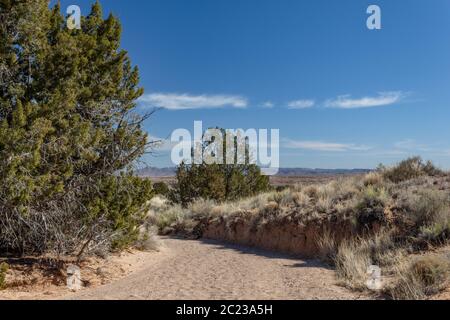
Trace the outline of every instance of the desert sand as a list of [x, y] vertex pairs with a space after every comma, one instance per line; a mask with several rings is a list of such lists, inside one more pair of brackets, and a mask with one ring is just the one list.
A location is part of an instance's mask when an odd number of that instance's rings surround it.
[[146, 256], [145, 266], [139, 270], [119, 280], [106, 285], [69, 294], [58, 297], [65, 299], [171, 299], [295, 299], [363, 299], [367, 298], [337, 285], [333, 270], [328, 269], [318, 261], [312, 260], [303, 260], [257, 249], [206, 240], [187, 240], [163, 238], [161, 250]]

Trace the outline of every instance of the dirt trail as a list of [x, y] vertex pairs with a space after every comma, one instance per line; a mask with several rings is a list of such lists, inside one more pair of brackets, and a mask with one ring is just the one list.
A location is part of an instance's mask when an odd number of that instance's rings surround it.
[[354, 299], [363, 298], [335, 284], [334, 271], [327, 269], [315, 260], [301, 260], [286, 256], [246, 247], [226, 244], [214, 241], [196, 241], [172, 239], [162, 239], [162, 247], [161, 251], [150, 256], [145, 268], [113, 283], [93, 289], [89, 289], [63, 297], [70, 299]]

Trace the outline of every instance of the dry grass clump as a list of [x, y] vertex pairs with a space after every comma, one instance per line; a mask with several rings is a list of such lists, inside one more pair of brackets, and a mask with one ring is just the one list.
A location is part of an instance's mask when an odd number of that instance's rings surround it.
[[342, 284], [355, 290], [367, 290], [366, 282], [368, 279], [367, 271], [369, 266], [374, 265], [381, 267], [385, 267], [385, 271], [391, 269], [398, 257], [403, 252], [396, 245], [393, 239], [391, 232], [384, 230], [369, 237], [349, 237], [340, 241], [336, 240], [331, 233], [326, 233], [319, 242], [320, 246], [321, 258], [327, 262], [335, 266], [337, 275]]
[[442, 213], [447, 212], [450, 204], [450, 198], [448, 193], [443, 191], [437, 190], [426, 189], [424, 190], [420, 190], [413, 194], [408, 194], [406, 199], [404, 199], [404, 203], [405, 207], [408, 211], [409, 218], [418, 226], [433, 224]]
[[365, 187], [372, 186], [380, 186], [384, 184], [385, 183], [383, 175], [379, 172], [374, 172], [376, 171], [372, 172], [371, 172], [365, 175], [363, 179], [363, 184]]
[[407, 300], [418, 299], [425, 299], [429, 296], [436, 294], [445, 288], [448, 284], [450, 272], [450, 263], [447, 257], [434, 254], [428, 254], [415, 258], [406, 258], [399, 262], [395, 267], [395, 281], [386, 288], [385, 292], [395, 299]]
[[382, 269], [382, 287], [378, 294], [382, 293], [394, 299], [424, 299], [445, 289], [449, 285], [450, 267], [449, 257], [436, 254], [427, 254], [416, 257], [411, 257], [401, 243], [396, 243], [393, 231], [383, 231], [370, 237], [349, 238], [338, 242], [331, 233], [325, 233], [320, 242], [320, 257], [335, 266], [337, 276], [342, 285], [357, 291], [367, 291], [372, 289], [367, 287], [367, 281], [370, 277], [367, 273], [369, 266], [376, 265]]
[[362, 290], [366, 289], [365, 282], [367, 279], [367, 268], [372, 264], [370, 255], [368, 251], [367, 245], [365, 242], [357, 241], [345, 241], [339, 245], [339, 246], [334, 259], [337, 277], [341, 280], [344, 285], [356, 290]]
[[186, 218], [186, 211], [179, 205], [174, 205], [162, 197], [156, 196], [150, 202], [149, 206], [149, 210], [147, 213], [147, 224], [156, 226], [160, 232], [171, 226], [181, 222]]
[[326, 229], [323, 233], [318, 240], [318, 252], [317, 256], [323, 261], [331, 265], [335, 264], [336, 256], [338, 252], [339, 244], [340, 243], [333, 234], [330, 230]]
[[398, 197], [397, 206], [402, 208], [403, 212], [402, 218], [411, 225], [413, 226], [414, 236], [421, 240], [434, 244], [439, 243], [444, 243], [450, 237], [450, 195], [449, 190], [441, 190], [429, 188], [425, 189], [407, 189], [400, 192]]
[[158, 238], [157, 240], [158, 229], [156, 226], [150, 225], [145, 225], [140, 228], [139, 232], [139, 236], [134, 245], [138, 250], [148, 251], [150, 250], [157, 251], [160, 245]]

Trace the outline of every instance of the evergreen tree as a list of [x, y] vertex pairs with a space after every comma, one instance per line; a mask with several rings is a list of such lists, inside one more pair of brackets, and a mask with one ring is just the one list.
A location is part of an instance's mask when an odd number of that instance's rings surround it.
[[59, 3], [50, 9], [47, 0], [24, 0], [20, 1], [0, 0], [0, 175], [2, 182], [0, 186], [0, 249], [27, 252], [40, 252], [51, 249], [64, 252], [91, 248], [100, 243], [125, 243], [134, 236], [137, 221], [134, 213], [151, 194], [150, 182], [141, 182], [129, 174], [116, 174], [131, 169], [131, 164], [143, 154], [148, 146], [147, 134], [141, 129], [146, 116], [135, 114], [135, 101], [144, 92], [138, 85], [139, 77], [137, 68], [132, 66], [126, 51], [120, 48], [121, 24], [112, 14], [104, 20], [100, 4], [96, 1], [87, 17], [83, 17], [80, 30], [68, 30]]
[[[245, 197], [251, 196], [270, 189], [270, 184], [268, 176], [262, 175], [259, 167], [255, 164], [250, 163], [250, 157], [248, 145], [246, 141], [238, 141], [240, 137], [234, 137], [230, 146], [225, 138], [228, 133], [224, 129], [216, 128], [220, 130], [224, 138], [221, 152], [223, 152], [223, 159], [222, 164], [208, 164], [204, 161], [200, 164], [187, 165], [183, 163], [178, 166], [176, 174], [177, 181], [171, 195], [172, 201], [181, 203], [184, 207], [197, 198], [211, 199], [219, 202], [229, 200], [234, 200]], [[227, 148], [234, 148], [234, 159], [231, 164], [226, 161]], [[245, 144], [245, 155], [241, 155], [244, 159], [239, 159], [238, 147], [239, 143]], [[205, 150], [213, 141], [206, 140], [200, 148], [203, 155]]]

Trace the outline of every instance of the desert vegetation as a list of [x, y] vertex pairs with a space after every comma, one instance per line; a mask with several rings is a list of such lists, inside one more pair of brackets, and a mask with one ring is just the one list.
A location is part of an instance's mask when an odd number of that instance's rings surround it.
[[396, 299], [421, 299], [437, 293], [448, 285], [449, 255], [438, 251], [447, 244], [450, 236], [450, 175], [416, 157], [403, 161], [392, 167], [382, 167], [365, 175], [340, 178], [324, 184], [298, 185], [279, 191], [271, 191], [233, 201], [218, 201], [210, 199], [199, 199], [185, 206], [160, 198], [155, 199], [147, 219], [157, 226], [161, 234], [177, 234], [192, 238], [209, 237], [303, 255], [319, 257], [335, 267], [341, 284], [356, 290], [367, 290], [367, 268], [371, 265], [378, 265], [383, 271], [383, 289], [376, 292]]
[[[240, 198], [252, 196], [270, 189], [270, 181], [268, 177], [261, 174], [260, 168], [249, 160], [252, 158], [247, 140], [243, 139], [240, 135], [228, 133], [223, 129], [217, 128], [214, 130], [220, 130], [224, 138], [221, 147], [222, 150], [215, 150], [212, 152], [208, 149], [214, 142], [214, 137], [209, 138], [205, 131], [202, 141], [204, 142], [196, 147], [197, 151], [193, 148], [191, 152], [194, 156], [195, 152], [203, 154], [202, 162], [189, 165], [182, 163], [177, 167], [176, 174], [176, 182], [169, 197], [172, 201], [180, 204], [185, 207], [196, 200], [200, 199], [209, 200], [213, 200], [219, 202], [235, 200]], [[230, 159], [228, 159], [227, 153], [230, 153]]]
[[[35, 256], [47, 254], [57, 257], [65, 255], [80, 257], [86, 254], [102, 254], [134, 244], [149, 245], [149, 237], [144, 231], [145, 203], [154, 195], [150, 181], [133, 176], [133, 165], [151, 146], [146, 132], [142, 130], [142, 123], [149, 115], [138, 114], [135, 110], [135, 101], [144, 91], [138, 86], [139, 76], [137, 68], [133, 67], [126, 51], [120, 48], [121, 27], [117, 18], [111, 15], [105, 20], [99, 3], [95, 3], [87, 16], [82, 18], [82, 29], [68, 30], [59, 3], [50, 8], [47, 0], [5, 1], [0, 2], [0, 178], [0, 256]], [[2, 262], [0, 270], [0, 287], [4, 286], [7, 264]]]

